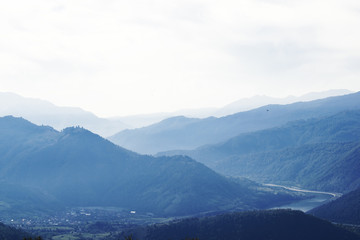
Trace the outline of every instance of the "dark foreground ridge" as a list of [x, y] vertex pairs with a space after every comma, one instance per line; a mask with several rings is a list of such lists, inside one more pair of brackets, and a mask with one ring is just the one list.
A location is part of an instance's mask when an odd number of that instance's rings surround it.
[[158, 240], [162, 239], [181, 240], [187, 239], [214, 240], [224, 239], [229, 240], [267, 240], [271, 239], [282, 240], [317, 240], [321, 239], [334, 240], [345, 240], [360, 239], [360, 236], [336, 226], [331, 223], [306, 214], [300, 211], [284, 210], [270, 210], [266, 211], [257, 211], [230, 213], [216, 216], [201, 218], [192, 218], [161, 224], [150, 226], [145, 230], [138, 230], [131, 233], [125, 233], [129, 236], [132, 235], [133, 239]]
[[18, 229], [5, 225], [2, 223], [0, 223], [0, 239], [3, 240], [17, 240], [17, 239], [21, 240], [28, 237], [30, 238], [31, 236], [30, 234], [25, 232], [25, 231]]
[[328, 203], [310, 211], [310, 213], [318, 217], [331, 221], [340, 223], [353, 224], [360, 225], [360, 188], [357, 189], [351, 192], [334, 201]]

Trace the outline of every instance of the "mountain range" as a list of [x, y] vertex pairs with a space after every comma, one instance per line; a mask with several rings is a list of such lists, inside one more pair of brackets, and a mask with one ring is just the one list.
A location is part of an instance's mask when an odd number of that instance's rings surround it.
[[[50, 127], [35, 125], [25, 119], [9, 116], [0, 118], [0, 180], [2, 184], [0, 199], [4, 210], [12, 211], [17, 205], [30, 206], [38, 201], [38, 205], [33, 206], [34, 209], [44, 208], [71, 207], [113, 206], [145, 213], [149, 212], [165, 216], [196, 214], [201, 212], [240, 209], [265, 208], [283, 202], [287, 202], [297, 198], [284, 192], [276, 192], [247, 180], [233, 180], [222, 176], [188, 157], [183, 156], [167, 157], [154, 157], [146, 155], [140, 155], [115, 145], [109, 141], [85, 129], [78, 127], [67, 128], [60, 132]], [[27, 202], [16, 202], [16, 199], [23, 200]], [[28, 197], [23, 197], [24, 193], [28, 193]], [[15, 190], [20, 189], [20, 194]]]
[[313, 92], [302, 95], [297, 97], [295, 96], [290, 96], [283, 98], [277, 98], [271, 97], [264, 95], [257, 95], [252, 97], [246, 98], [241, 98], [231, 103], [221, 107], [205, 108], [184, 109], [172, 112], [166, 112], [134, 115], [110, 118], [115, 120], [119, 120], [127, 124], [133, 128], [139, 128], [151, 125], [161, 121], [165, 119], [174, 117], [179, 116], [184, 116], [190, 118], [206, 118], [212, 116], [217, 117], [221, 117], [234, 114], [239, 112], [246, 111], [263, 106], [271, 104], [288, 104], [296, 102], [312, 101], [313, 100], [320, 99], [333, 96], [339, 96], [349, 94], [354, 92], [344, 89], [338, 89], [334, 90], [330, 90], [321, 92]]
[[[332, 221], [351, 224], [359, 224], [360, 144], [360, 92], [346, 95], [284, 105], [270, 105], [220, 118], [214, 117], [203, 119], [180, 117], [169, 118], [151, 126], [122, 132], [110, 139], [114, 141], [120, 136], [123, 146], [116, 145], [110, 141], [82, 127], [68, 127], [60, 131], [48, 126], [39, 126], [23, 118], [10, 116], [0, 117], [0, 217], [10, 219], [14, 216], [41, 216], [71, 208], [93, 207], [98, 208], [110, 207], [153, 217], [182, 217], [192, 215], [213, 216], [202, 218], [189, 218], [140, 228], [134, 232], [142, 239], [183, 239], [187, 238], [216, 239], [359, 239], [359, 237], [318, 218], [297, 211], [283, 210], [259, 211], [219, 214], [226, 212], [270, 208], [290, 203], [308, 197], [301, 193], [292, 193], [281, 188], [274, 188], [256, 182], [302, 187], [308, 189], [345, 193], [342, 197], [311, 211], [313, 215]], [[144, 155], [125, 149], [124, 145], [140, 151], [153, 154], [160, 150], [167, 150], [154, 155]], [[58, 114], [59, 119], [70, 113], [68, 108]], [[100, 128], [110, 120], [96, 124]], [[0, 238], [4, 226], [0, 224]], [[50, 109], [60, 110], [55, 106], [50, 105]]]
[[284, 184], [294, 184], [304, 187], [321, 190], [345, 192], [360, 186], [360, 178], [358, 174], [360, 167], [358, 161], [360, 154], [360, 110], [354, 110], [339, 113], [331, 116], [314, 119], [302, 120], [291, 122], [282, 126], [248, 133], [244, 133], [221, 143], [200, 147], [194, 150], [184, 151], [171, 151], [162, 153], [162, 155], [187, 155], [223, 174], [233, 176], [244, 176], [257, 181]]
[[251, 132], [283, 125], [291, 121], [329, 116], [342, 111], [360, 109], [360, 92], [356, 93], [306, 102], [301, 102], [285, 105], [269, 105], [248, 111], [238, 113], [220, 118], [212, 117], [202, 119], [181, 117], [177, 117], [166, 119], [156, 124], [141, 128], [121, 131], [121, 132], [108, 138], [115, 143], [126, 148], [140, 153], [155, 154], [159, 152], [173, 150], [190, 150], [208, 144], [214, 144], [225, 141], [242, 133]]
[[240, 112], [246, 111], [268, 105], [273, 104], [282, 105], [289, 104], [297, 102], [306, 102], [336, 96], [340, 96], [349, 94], [354, 93], [350, 91], [345, 89], [338, 89], [334, 90], [330, 90], [321, 92], [311, 92], [297, 97], [295, 96], [289, 96], [282, 98], [277, 98], [271, 97], [264, 95], [258, 95], [248, 98], [243, 98], [217, 109], [211, 114], [207, 115], [210, 116], [221, 117], [234, 114]]
[[6, 92], [0, 92], [0, 116], [4, 116], [11, 115], [25, 118], [38, 125], [48, 125], [53, 127], [58, 130], [73, 126], [80, 126], [90, 130], [104, 137], [113, 135], [122, 130], [136, 128], [150, 125], [170, 117], [182, 115], [193, 117], [223, 116], [255, 107], [265, 105], [271, 103], [288, 103], [298, 101], [306, 101], [331, 96], [348, 94], [351, 91], [339, 89], [340, 90], [331, 90], [323, 92], [316, 92], [297, 97], [290, 96], [282, 99], [278, 98], [273, 98], [265, 96], [256, 96], [246, 99], [241, 99], [235, 102], [221, 108], [197, 109], [190, 109], [167, 113], [158, 113], [116, 117], [108, 118], [101, 118], [90, 112], [77, 107], [63, 107], [57, 106], [47, 101], [33, 98], [23, 97], [17, 94]]

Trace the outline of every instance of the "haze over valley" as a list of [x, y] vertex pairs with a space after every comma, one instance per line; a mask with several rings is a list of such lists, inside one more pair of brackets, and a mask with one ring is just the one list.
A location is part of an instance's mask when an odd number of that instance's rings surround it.
[[286, 98], [273, 98], [265, 96], [254, 96], [250, 98], [240, 99], [232, 103], [226, 105], [220, 108], [196, 109], [179, 110], [174, 112], [153, 113], [149, 114], [137, 115], [121, 116], [105, 118], [99, 117], [95, 114], [77, 107], [68, 107], [58, 106], [48, 101], [35, 98], [24, 97], [14, 93], [8, 92], [0, 92], [0, 102], [5, 103], [0, 106], [0, 116], [5, 116], [9, 115], [22, 117], [38, 125], [48, 125], [60, 130], [72, 126], [81, 126], [105, 137], [111, 136], [123, 130], [144, 127], [159, 122], [164, 119], [176, 116], [182, 116], [200, 118], [204, 118], [212, 116], [219, 117], [262, 106], [269, 104], [283, 104], [300, 101], [309, 101], [325, 97], [349, 94], [351, 91], [343, 89], [331, 90], [323, 92], [315, 92], [306, 94], [298, 97], [290, 96]]
[[[87, 233], [94, 239], [114, 239], [132, 234], [143, 239], [154, 239], [153, 228], [144, 229], [145, 224], [162, 222], [177, 218], [215, 216], [228, 212], [232, 212], [289, 207], [308, 210], [318, 206], [311, 214], [337, 222], [336, 217], [331, 217], [320, 212], [320, 205], [338, 199], [334, 203], [348, 198], [346, 193], [360, 188], [359, 164], [360, 134], [360, 92], [314, 100], [287, 104], [272, 104], [222, 117], [188, 118], [183, 116], [171, 117], [149, 126], [131, 130], [124, 130], [108, 140], [88, 130], [79, 124], [67, 127], [60, 131], [48, 126], [35, 124], [19, 116], [28, 115], [34, 118], [57, 113], [55, 119], [67, 119], [70, 110], [84, 114], [80, 109], [62, 108], [37, 100], [25, 101], [20, 96], [4, 93], [3, 98], [15, 97], [19, 104], [8, 105], [7, 111], [17, 111], [18, 117], [6, 116], [0, 118], [1, 190], [1, 220], [6, 223], [24, 228], [32, 234], [54, 239], [61, 236], [75, 236], [84, 240]], [[289, 212], [280, 213], [281, 222], [293, 215], [299, 219], [304, 216]], [[94, 123], [95, 115], [88, 113], [89, 117], [80, 118], [85, 125]], [[48, 231], [46, 221], [68, 230]], [[91, 231], [90, 224], [98, 224], [99, 219], [105, 224], [97, 230]], [[251, 212], [247, 214], [264, 214], [270, 220], [275, 212]], [[171, 236], [176, 232], [164, 229], [160, 233]], [[188, 229], [189, 234], [203, 236], [200, 232]], [[157, 156], [143, 155], [135, 152], [151, 153]], [[128, 144], [137, 144], [127, 151]], [[285, 186], [297, 186], [296, 191]], [[316, 199], [317, 204], [307, 204]], [[26, 102], [29, 108], [21, 108]], [[119, 143], [119, 136], [125, 139]], [[106, 126], [99, 123], [96, 127]], [[35, 112], [28, 109], [40, 109]]]
[[301, 1], [277, 0], [171, 1], [55, 0], [15, 0], [1, 3], [0, 12], [0, 240], [240, 240], [360, 240], [360, 31], [360, 2], [353, 0], [323, 0]]

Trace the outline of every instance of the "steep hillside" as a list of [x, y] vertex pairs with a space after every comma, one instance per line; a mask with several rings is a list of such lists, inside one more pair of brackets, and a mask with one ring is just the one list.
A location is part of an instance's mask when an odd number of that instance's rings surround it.
[[181, 154], [189, 156], [203, 163], [224, 174], [234, 176], [245, 176], [261, 182], [272, 182], [297, 184], [303, 187], [333, 191], [343, 191], [350, 190], [360, 185], [360, 179], [357, 173], [360, 169], [359, 161], [360, 153], [360, 111], [345, 111], [329, 117], [292, 122], [283, 126], [240, 135], [229, 140], [215, 145], [204, 146], [192, 151], [171, 151], [162, 154], [169, 155]]
[[299, 211], [283, 210], [272, 210], [268, 211], [258, 211], [237, 213], [233, 213], [203, 218], [195, 218], [180, 220], [180, 221], [154, 225], [142, 231], [144, 233], [134, 231], [133, 233], [137, 239], [151, 240], [166, 239], [181, 240], [194, 238], [210, 240], [216, 240], [220, 239], [235, 240], [239, 239], [244, 240], [267, 240], [271, 239], [282, 240], [286, 240], [290, 239], [297, 240], [317, 240], [321, 239], [334, 240], [343, 239], [341, 240], [360, 239], [360, 237], [336, 226], [328, 222], [303, 213]]
[[324, 143], [304, 145], [300, 147], [288, 148], [283, 150], [255, 153], [242, 155], [232, 156], [216, 163], [215, 169], [224, 174], [234, 176], [243, 176], [260, 182], [284, 184], [285, 185], [297, 185], [309, 189], [337, 192], [344, 192], [360, 186], [360, 177], [358, 173], [360, 169], [359, 159], [360, 157], [360, 142], [353, 142], [349, 143]]
[[[162, 215], [183, 215], [209, 211], [218, 211], [232, 209], [246, 209], [266, 207], [278, 201], [289, 201], [294, 197], [284, 194], [277, 194], [264, 190], [259, 190], [258, 185], [245, 181], [241, 184], [230, 180], [218, 174], [201, 164], [187, 157], [178, 156], [174, 157], [156, 157], [140, 155], [122, 148], [82, 128], [67, 128], [60, 133], [48, 127], [36, 126], [23, 119], [8, 117], [0, 119], [0, 142], [6, 143], [7, 147], [1, 149], [0, 162], [0, 178], [3, 182], [26, 188], [37, 188], [65, 206], [75, 207], [96, 206], [115, 206], [142, 212], [150, 212]], [[12, 135], [12, 130], [17, 134]]]
[[360, 225], [360, 188], [344, 195], [340, 198], [336, 200], [316, 208], [310, 211], [309, 213], [316, 216], [320, 218], [327, 219], [327, 220], [339, 223], [353, 224]]
[[330, 116], [339, 112], [349, 110], [360, 109], [360, 92], [357, 93], [306, 102], [300, 102], [287, 105], [270, 105], [252, 110], [231, 115], [219, 118], [212, 117], [204, 119], [191, 119], [183, 117], [178, 117], [167, 119], [157, 124], [142, 128], [123, 131], [109, 138], [110, 140], [119, 145], [138, 152], [154, 154], [158, 152], [179, 149], [183, 150], [196, 148], [206, 144], [213, 144], [221, 142], [245, 132], [250, 132], [282, 125], [290, 121]]

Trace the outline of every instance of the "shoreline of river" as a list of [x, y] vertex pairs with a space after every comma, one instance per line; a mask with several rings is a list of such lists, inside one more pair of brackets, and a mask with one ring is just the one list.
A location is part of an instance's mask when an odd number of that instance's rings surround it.
[[314, 194], [315, 196], [311, 198], [294, 202], [293, 202], [289, 204], [278, 206], [270, 209], [287, 209], [300, 210], [304, 212], [310, 211], [310, 210], [319, 206], [329, 201], [331, 201], [338, 198], [342, 196], [342, 194], [341, 193], [337, 193], [320, 191], [311, 190], [298, 188], [299, 187], [292, 187], [275, 184], [267, 183], [268, 184], [263, 184], [264, 186], [271, 187], [277, 187], [296, 192], [301, 192]]

